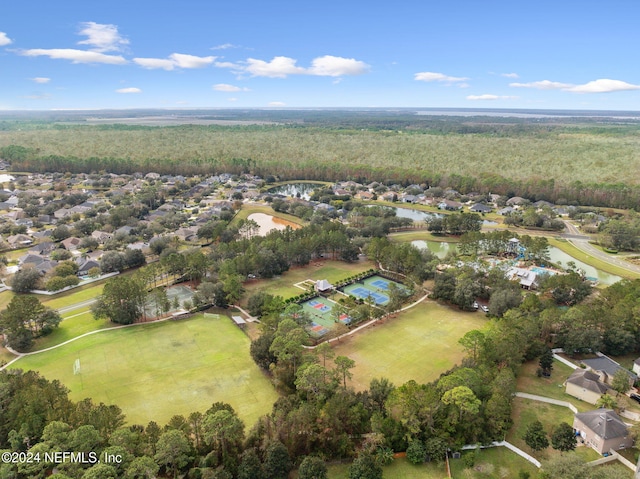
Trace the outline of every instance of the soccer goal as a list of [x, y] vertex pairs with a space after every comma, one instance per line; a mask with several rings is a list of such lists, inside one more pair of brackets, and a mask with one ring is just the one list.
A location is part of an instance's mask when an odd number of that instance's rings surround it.
[[80, 360], [79, 358], [75, 360], [73, 368], [74, 375], [76, 375], [80, 374], [81, 371]]

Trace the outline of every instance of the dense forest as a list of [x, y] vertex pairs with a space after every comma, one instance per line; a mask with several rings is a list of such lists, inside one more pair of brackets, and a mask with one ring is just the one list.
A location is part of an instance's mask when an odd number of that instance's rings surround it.
[[604, 118], [573, 118], [535, 119], [484, 117], [426, 116], [404, 112], [394, 115], [388, 112], [276, 112], [256, 111], [243, 115], [224, 112], [213, 115], [200, 114], [197, 120], [226, 121], [241, 118], [253, 119], [257, 124], [229, 126], [225, 124], [157, 126], [138, 124], [93, 124], [85, 118], [28, 121], [13, 119], [0, 122], [0, 156], [11, 163], [13, 171], [51, 171], [132, 173], [138, 171], [191, 175], [224, 172], [236, 173], [249, 172], [263, 176], [272, 175], [284, 180], [305, 179], [333, 181], [351, 179], [362, 182], [376, 181], [401, 184], [422, 183], [456, 189], [463, 193], [474, 191], [523, 196], [534, 201], [542, 199], [556, 203], [633, 208], [640, 198], [640, 186], [625, 172], [638, 170], [639, 125], [633, 121], [614, 121]]

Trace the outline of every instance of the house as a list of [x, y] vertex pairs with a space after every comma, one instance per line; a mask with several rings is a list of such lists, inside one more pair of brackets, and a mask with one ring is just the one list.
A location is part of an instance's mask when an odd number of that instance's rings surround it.
[[333, 285], [330, 284], [328, 280], [324, 279], [316, 281], [315, 286], [315, 290], [320, 293], [323, 293], [331, 291], [333, 289]]
[[195, 228], [181, 228], [172, 233], [180, 239], [184, 241], [192, 241], [197, 239], [197, 232]]
[[438, 209], [452, 211], [460, 210], [463, 206], [462, 203], [446, 199], [445, 199], [438, 204]]
[[80, 247], [81, 239], [76, 237], [69, 237], [59, 243], [63, 246], [63, 247], [69, 251], [73, 251], [76, 250]]
[[585, 365], [599, 376], [601, 381], [611, 386], [613, 378], [617, 371], [622, 370], [628, 374], [629, 378], [629, 384], [630, 388], [634, 384], [638, 377], [636, 374], [624, 368], [618, 363], [610, 358], [597, 352], [598, 357], [590, 359], [581, 360]]
[[633, 440], [629, 433], [627, 427], [617, 414], [612, 409], [599, 409], [576, 414], [575, 413], [573, 427], [576, 431], [576, 435], [580, 437], [580, 440], [601, 454], [628, 448], [633, 446]]
[[367, 191], [361, 191], [357, 193], [356, 192], [355, 198], [362, 200], [372, 200], [374, 195], [371, 193]]
[[639, 374], [640, 374], [640, 358], [638, 358], [634, 360], [634, 363], [632, 369], [634, 373]]
[[7, 237], [6, 241], [11, 247], [15, 248], [32, 244], [34, 239], [26, 235], [22, 234], [18, 234]]
[[417, 196], [408, 194], [409, 195], [404, 195], [402, 198], [402, 202], [407, 203], [415, 204], [415, 203], [419, 202], [419, 198]]
[[488, 213], [492, 211], [492, 207], [479, 203], [477, 203], [473, 205], [468, 209], [472, 212], [484, 214], [484, 213]]
[[509, 206], [506, 207], [501, 209], [497, 211], [497, 214], [503, 216], [507, 216], [513, 213], [515, 210], [513, 207]]
[[89, 275], [89, 271], [94, 268], [96, 268], [100, 269], [100, 265], [99, 262], [93, 259], [84, 259], [79, 266], [79, 268], [77, 274], [79, 276], [85, 276]]
[[582, 369], [576, 369], [567, 379], [565, 383], [565, 389], [566, 393], [583, 401], [594, 404], [599, 400], [601, 396], [607, 392], [611, 388], [600, 381], [600, 377], [596, 374], [588, 370]]
[[511, 198], [510, 198], [506, 201], [506, 205], [508, 206], [523, 205], [529, 202], [525, 199], [521, 197], [515, 196]]
[[103, 244], [109, 240], [112, 239], [113, 234], [104, 231], [96, 230], [91, 233], [91, 237], [98, 241], [101, 244]]

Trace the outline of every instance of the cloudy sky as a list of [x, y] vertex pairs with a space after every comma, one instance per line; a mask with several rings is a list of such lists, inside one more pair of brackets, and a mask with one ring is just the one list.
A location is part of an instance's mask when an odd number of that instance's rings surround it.
[[59, 1], [28, 0], [0, 5], [0, 109], [46, 109], [239, 107], [439, 107], [640, 110], [640, 0], [538, 0], [534, 1], [470, 0], [341, 1], [239, 0], [228, 2], [209, 0], [159, 0]]

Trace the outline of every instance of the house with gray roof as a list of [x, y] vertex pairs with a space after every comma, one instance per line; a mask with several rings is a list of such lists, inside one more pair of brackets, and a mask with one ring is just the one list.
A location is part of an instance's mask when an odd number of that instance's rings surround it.
[[610, 389], [608, 385], [600, 381], [600, 376], [588, 370], [579, 368], [574, 371], [567, 379], [565, 383], [566, 393], [581, 400], [595, 405], [599, 398]]
[[628, 448], [633, 446], [633, 440], [626, 425], [616, 413], [610, 409], [599, 409], [576, 414], [575, 413], [573, 426], [580, 441], [589, 446], [601, 454]]
[[582, 360], [582, 363], [599, 376], [601, 381], [609, 385], [611, 385], [613, 378], [617, 371], [622, 370], [626, 372], [629, 377], [629, 384], [630, 388], [638, 378], [636, 374], [624, 368], [618, 363], [610, 358], [598, 352], [598, 357], [589, 359]]

